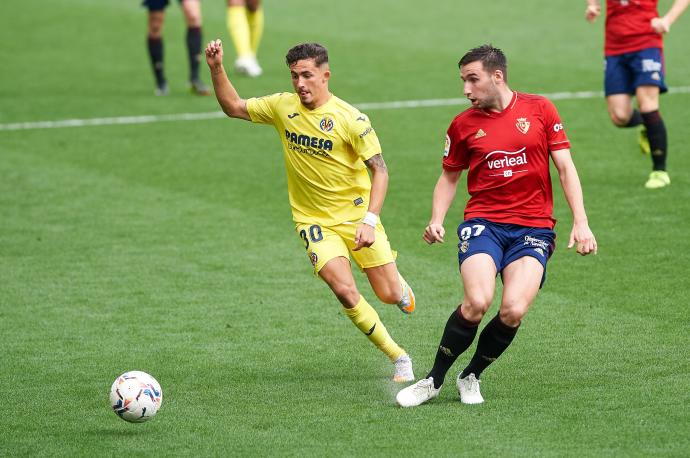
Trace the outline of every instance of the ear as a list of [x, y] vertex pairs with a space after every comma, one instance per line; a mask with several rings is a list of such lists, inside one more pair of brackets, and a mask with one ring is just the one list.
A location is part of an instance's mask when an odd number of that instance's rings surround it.
[[503, 70], [498, 69], [494, 71], [492, 77], [493, 75], [494, 80], [496, 83], [500, 82], [505, 83], [504, 75], [502, 71]]
[[328, 69], [323, 72], [323, 77], [325, 81], [328, 81], [330, 79], [331, 73], [329, 69]]

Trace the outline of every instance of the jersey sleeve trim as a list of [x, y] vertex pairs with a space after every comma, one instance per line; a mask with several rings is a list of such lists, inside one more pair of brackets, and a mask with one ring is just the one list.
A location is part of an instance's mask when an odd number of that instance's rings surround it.
[[467, 169], [468, 168], [461, 165], [451, 165], [444, 163], [442, 163], [442, 167], [444, 170], [453, 171], [459, 171]]
[[374, 156], [378, 154], [382, 154], [382, 152], [381, 148], [370, 148], [370, 149], [364, 152], [359, 154], [363, 161], [366, 161], [370, 159]]

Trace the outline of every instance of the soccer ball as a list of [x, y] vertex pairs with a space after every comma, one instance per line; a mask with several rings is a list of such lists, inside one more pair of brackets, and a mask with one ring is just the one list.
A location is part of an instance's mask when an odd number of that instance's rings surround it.
[[154, 417], [162, 405], [162, 391], [160, 385], [153, 376], [141, 371], [129, 371], [119, 376], [112, 385], [110, 392], [110, 403], [115, 413], [124, 420], [130, 422], [144, 422]]

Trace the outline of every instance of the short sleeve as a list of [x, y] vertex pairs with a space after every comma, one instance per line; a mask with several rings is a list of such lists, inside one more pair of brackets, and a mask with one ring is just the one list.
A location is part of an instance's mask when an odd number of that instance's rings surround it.
[[377, 135], [372, 126], [367, 116], [361, 113], [355, 113], [354, 118], [350, 120], [348, 128], [348, 134], [351, 146], [358, 156], [364, 161], [368, 160], [375, 155], [381, 153], [382, 151]]
[[570, 144], [564, 129], [564, 127], [556, 108], [550, 100], [544, 98], [544, 118], [546, 135], [549, 151], [555, 151], [570, 148]]
[[264, 124], [273, 124], [276, 116], [276, 107], [280, 98], [283, 93], [277, 93], [271, 95], [247, 99], [247, 110], [252, 122]]
[[446, 135], [442, 165], [443, 168], [450, 171], [455, 171], [467, 169], [469, 166], [469, 157], [465, 143], [461, 140], [459, 123], [457, 119], [452, 122], [447, 131]]

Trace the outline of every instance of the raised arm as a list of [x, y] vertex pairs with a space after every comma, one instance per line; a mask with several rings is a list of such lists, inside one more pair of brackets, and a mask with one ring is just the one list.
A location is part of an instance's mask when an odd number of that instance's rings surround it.
[[221, 40], [217, 39], [209, 43], [205, 51], [207, 63], [209, 67], [216, 97], [224, 113], [231, 117], [247, 120], [251, 120], [247, 108], [246, 100], [241, 98], [229, 80], [223, 65], [223, 50]]
[[384, 202], [388, 186], [388, 171], [384, 160], [381, 154], [376, 154], [364, 162], [371, 174], [371, 187], [368, 210], [363, 222], [359, 226], [356, 232], [354, 251], [371, 246], [375, 240], [375, 227]]
[[431, 220], [427, 226], [423, 235], [423, 239], [429, 244], [437, 242], [444, 242], [445, 231], [443, 224], [446, 215], [455, 197], [458, 182], [461, 175], [461, 170], [455, 171], [450, 171], [443, 169], [435, 187], [433, 195]]
[[585, 17], [588, 22], [593, 23], [600, 14], [601, 12], [601, 6], [599, 0], [587, 0], [587, 5], [585, 13]]
[[690, 0], [675, 0], [668, 12], [663, 17], [657, 18], [653, 18], [651, 21], [652, 28], [659, 34], [663, 34], [669, 32], [671, 26], [690, 4]]
[[569, 148], [551, 152], [551, 156], [558, 172], [560, 181], [564, 192], [565, 197], [573, 215], [573, 227], [569, 238], [568, 249], [577, 244], [577, 252], [583, 256], [592, 253], [597, 254], [597, 245], [596, 240], [588, 225], [588, 221], [584, 206], [582, 189], [577, 171], [571, 157]]

